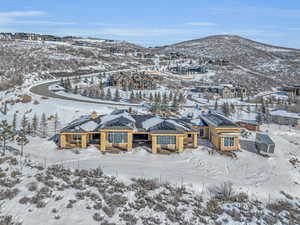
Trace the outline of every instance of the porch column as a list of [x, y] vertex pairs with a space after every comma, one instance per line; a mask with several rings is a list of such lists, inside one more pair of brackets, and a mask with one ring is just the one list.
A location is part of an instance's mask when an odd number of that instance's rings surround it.
[[82, 148], [86, 148], [87, 146], [87, 135], [86, 134], [82, 134], [81, 137], [81, 146]]
[[105, 132], [101, 132], [100, 135], [100, 150], [104, 152], [105, 152], [106, 148], [106, 133]]
[[133, 138], [132, 139], [133, 135], [132, 132], [128, 132], [128, 136], [127, 141], [128, 142], [127, 145], [127, 150], [130, 151], [132, 150], [132, 146]]
[[192, 136], [193, 144], [193, 148], [197, 148], [198, 146], [198, 137], [197, 133], [194, 133]]
[[66, 135], [64, 134], [60, 134], [60, 148], [65, 148], [66, 146]]
[[178, 139], [178, 141], [176, 141], [177, 145], [176, 147], [178, 150], [178, 152], [183, 152], [184, 150], [184, 142], [183, 144], [184, 140], [184, 136], [176, 136], [176, 139]]
[[152, 153], [157, 153], [157, 136], [153, 136], [152, 134]]

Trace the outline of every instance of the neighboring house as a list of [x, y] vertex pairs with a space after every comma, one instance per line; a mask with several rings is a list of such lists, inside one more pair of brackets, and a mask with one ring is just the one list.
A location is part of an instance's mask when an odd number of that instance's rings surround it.
[[300, 96], [300, 84], [291, 86], [283, 87], [282, 89], [283, 91], [287, 91], [287, 92], [291, 93], [292, 96]]
[[223, 117], [224, 122], [220, 124], [216, 125], [212, 122], [215, 122], [214, 118], [219, 118], [219, 115], [209, 114], [205, 115], [197, 120], [192, 120], [169, 117], [162, 117], [150, 114], [135, 114], [122, 110], [118, 110], [108, 115], [97, 116], [94, 112], [91, 116], [85, 116], [72, 122], [66, 127], [61, 130], [59, 136], [59, 147], [63, 149], [76, 147], [85, 148], [90, 145], [95, 145], [102, 151], [110, 150], [116, 148], [131, 151], [133, 147], [144, 145], [151, 147], [153, 153], [163, 150], [182, 152], [188, 147], [195, 148], [198, 146], [198, 137], [203, 138], [209, 138], [218, 150], [239, 150], [239, 134], [240, 128]]
[[268, 116], [271, 121], [278, 124], [283, 125], [287, 125], [292, 126], [298, 128], [300, 128], [300, 114], [289, 112], [285, 110], [272, 110], [274, 111], [270, 111]]
[[241, 127], [245, 128], [252, 131], [260, 131], [260, 124], [256, 122], [258, 121], [253, 120], [242, 120], [238, 121], [235, 123]]
[[275, 144], [272, 140], [267, 134], [257, 133], [256, 136], [255, 144], [256, 148], [259, 153], [262, 151], [268, 153], [274, 153], [275, 148]]
[[192, 91], [196, 92], [207, 93], [211, 93], [220, 95], [223, 98], [234, 98], [243, 97], [243, 98], [247, 97], [247, 89], [243, 87], [239, 86], [225, 85], [220, 85], [218, 86], [201, 86], [195, 87]]
[[240, 148], [240, 143], [239, 141], [241, 128], [237, 125], [225, 117], [221, 115], [214, 113], [209, 113], [207, 114], [201, 116], [201, 117], [205, 122], [208, 126], [208, 138], [213, 145], [219, 150], [223, 151], [234, 150], [239, 150]]

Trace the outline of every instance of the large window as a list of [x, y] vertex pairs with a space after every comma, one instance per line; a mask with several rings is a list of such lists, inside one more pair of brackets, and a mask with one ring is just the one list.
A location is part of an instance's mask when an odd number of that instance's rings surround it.
[[109, 133], [108, 134], [108, 139], [109, 143], [118, 144], [127, 143], [128, 137], [128, 133], [122, 132], [111, 132]]
[[202, 128], [200, 128], [199, 132], [199, 136], [202, 137], [204, 136], [204, 129]]
[[72, 140], [75, 141], [80, 141], [81, 139], [81, 135], [79, 134], [73, 134], [72, 136]]
[[176, 144], [176, 136], [158, 136], [157, 139], [157, 144], [161, 145]]
[[224, 146], [229, 147], [234, 146], [234, 137], [225, 137], [224, 140]]

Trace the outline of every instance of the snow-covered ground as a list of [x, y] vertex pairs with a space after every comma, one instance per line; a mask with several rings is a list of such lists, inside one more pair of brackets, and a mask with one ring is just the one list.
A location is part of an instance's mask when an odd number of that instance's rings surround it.
[[[207, 152], [207, 147], [201, 146], [197, 149], [189, 149], [184, 153], [172, 155], [159, 155], [149, 153], [147, 149], [139, 148], [135, 149], [131, 152], [117, 155], [111, 154], [101, 154], [98, 149], [91, 147], [87, 149], [81, 149], [77, 153], [73, 150], [57, 150], [56, 146], [51, 142], [37, 138], [32, 138], [30, 144], [27, 145], [25, 151], [33, 159], [39, 161], [42, 165], [62, 164], [66, 167], [74, 168], [89, 169], [100, 167], [108, 174], [115, 176], [126, 182], [133, 177], [155, 178], [177, 184], [185, 184], [197, 191], [201, 191], [212, 185], [228, 181], [233, 183], [235, 187], [262, 199], [277, 198], [281, 189], [293, 195], [300, 196], [300, 165], [296, 168], [288, 161], [293, 158], [300, 158], [300, 130], [291, 130], [287, 127], [275, 125], [268, 125], [263, 127], [269, 134], [276, 144], [275, 153], [268, 158], [263, 157], [255, 152], [251, 144], [251, 138], [242, 140], [242, 151], [237, 153], [238, 159], [234, 159], [217, 154], [211, 155]], [[256, 136], [253, 132], [252, 137]]]

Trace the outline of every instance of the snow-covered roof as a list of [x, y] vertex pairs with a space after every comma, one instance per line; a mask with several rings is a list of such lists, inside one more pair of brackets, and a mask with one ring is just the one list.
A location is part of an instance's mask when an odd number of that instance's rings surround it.
[[117, 118], [123, 117], [133, 122], [135, 122], [134, 118], [127, 112], [124, 112], [119, 114], [115, 114], [111, 115], [113, 114], [106, 115], [102, 117], [101, 118], [101, 124], [104, 124], [109, 121], [113, 120]]
[[159, 117], [153, 117], [147, 120], [142, 123], [142, 127], [146, 130], [148, 130], [152, 127], [153, 127], [162, 122], [164, 121]]
[[300, 114], [290, 112], [283, 110], [275, 110], [273, 111], [272, 112], [271, 110], [270, 115], [275, 116], [287, 117], [289, 118], [300, 119]]
[[85, 123], [84, 123], [81, 125], [80, 126], [83, 130], [88, 131], [93, 131], [97, 128], [99, 124], [96, 122], [92, 120], [90, 121], [89, 121]]
[[98, 118], [93, 118], [90, 116], [85, 116], [73, 121], [66, 127], [62, 129], [62, 131], [77, 132], [99, 131], [101, 129], [128, 129], [148, 131], [162, 131], [164, 130], [180, 132], [191, 130], [194, 124], [188, 121], [185, 121], [178, 118], [161, 118], [160, 116], [156, 116], [148, 114], [131, 114], [127, 112], [123, 112], [116, 114], [112, 114], [96, 117]]

